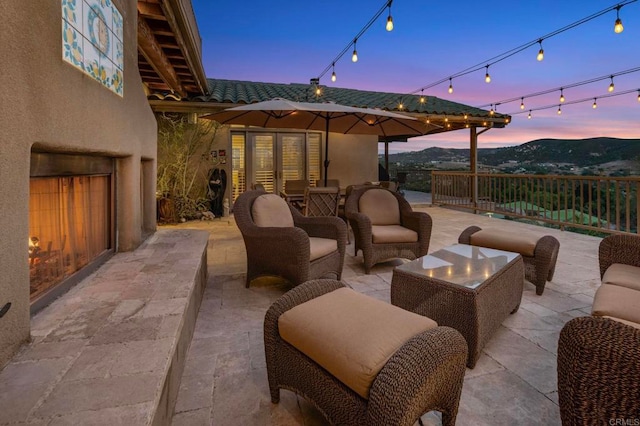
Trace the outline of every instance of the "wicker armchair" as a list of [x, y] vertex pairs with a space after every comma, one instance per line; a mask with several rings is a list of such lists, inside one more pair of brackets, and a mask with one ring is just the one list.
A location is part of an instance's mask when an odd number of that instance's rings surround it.
[[568, 322], [561, 331], [558, 346], [558, 391], [561, 416], [563, 425], [630, 424], [617, 422], [640, 420], [640, 330], [640, 237], [636, 235], [610, 235], [602, 240], [599, 247], [599, 257], [600, 273], [603, 283], [596, 292], [591, 317], [576, 318]]
[[[346, 227], [343, 221], [336, 217], [306, 217], [275, 194], [268, 194], [263, 191], [255, 190], [242, 193], [235, 201], [233, 210], [235, 219], [244, 239], [247, 255], [247, 265], [246, 286], [249, 287], [251, 280], [261, 276], [279, 276], [285, 278], [293, 285], [297, 285], [310, 279], [324, 277], [341, 278], [345, 254], [346, 238]], [[278, 223], [265, 223], [263, 218], [258, 224], [255, 217], [257, 205], [265, 206], [266, 200], [273, 209], [272, 215]], [[327, 240], [335, 240], [334, 244]], [[327, 251], [334, 247], [334, 251]], [[258, 198], [260, 202], [256, 205]]]
[[571, 320], [565, 325], [560, 334], [558, 350], [558, 395], [562, 422], [563, 426], [621, 424], [611, 422], [620, 419], [640, 419], [640, 349], [640, 329], [603, 317], [579, 317]]
[[427, 213], [419, 212], [414, 212], [408, 202], [398, 193], [374, 186], [356, 188], [348, 197], [345, 204], [345, 213], [353, 229], [355, 242], [355, 255], [361, 249], [363, 253], [365, 273], [369, 274], [373, 264], [392, 258], [404, 258], [412, 260], [427, 254], [432, 230], [432, 219]]
[[342, 283], [334, 280], [320, 279], [307, 282], [291, 290], [279, 298], [267, 311], [264, 322], [264, 337], [268, 379], [272, 403], [279, 403], [281, 389], [290, 390], [304, 397], [323, 414], [330, 424], [347, 426], [351, 425], [370, 426], [386, 425], [411, 426], [425, 413], [434, 410], [442, 411], [442, 425], [454, 426], [462, 389], [467, 355], [467, 346], [463, 337], [455, 329], [439, 326], [417, 334], [405, 343], [388, 359], [371, 384], [368, 400], [364, 398], [342, 382], [297, 348], [290, 344], [281, 336], [279, 326], [281, 316], [304, 303], [345, 287]]
[[640, 267], [640, 237], [636, 235], [628, 235], [620, 234], [618, 235], [612, 235], [608, 236], [601, 241], [599, 248], [599, 255], [600, 277], [602, 278], [607, 269], [613, 264], [622, 264]]

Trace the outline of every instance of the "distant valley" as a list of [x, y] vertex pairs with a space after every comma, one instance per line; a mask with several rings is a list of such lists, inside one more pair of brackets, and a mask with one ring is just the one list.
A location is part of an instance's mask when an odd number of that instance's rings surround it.
[[[624, 139], [600, 137], [574, 140], [556, 139], [539, 139], [517, 146], [501, 148], [478, 148], [479, 169], [491, 171], [509, 173], [608, 175], [633, 175], [640, 174], [640, 139]], [[390, 170], [432, 169], [455, 170], [468, 170], [470, 149], [437, 148], [435, 147], [413, 152], [389, 154]]]

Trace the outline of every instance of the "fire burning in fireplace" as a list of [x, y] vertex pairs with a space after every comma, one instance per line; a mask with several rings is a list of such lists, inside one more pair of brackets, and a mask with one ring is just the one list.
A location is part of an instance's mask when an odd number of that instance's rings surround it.
[[30, 279], [30, 294], [32, 302], [89, 264], [112, 246], [111, 241], [111, 175], [106, 174], [41, 177], [34, 177], [33, 172], [30, 181], [29, 228], [28, 246]]

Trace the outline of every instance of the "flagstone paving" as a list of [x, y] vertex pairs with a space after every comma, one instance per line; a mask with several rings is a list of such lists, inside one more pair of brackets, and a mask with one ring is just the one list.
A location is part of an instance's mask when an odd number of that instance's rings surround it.
[[[475, 368], [467, 369], [457, 424], [464, 425], [560, 425], [557, 395], [556, 359], [558, 335], [564, 324], [573, 317], [588, 315], [595, 290], [599, 284], [597, 253], [600, 238], [567, 232], [436, 207], [419, 207], [433, 217], [433, 225], [430, 252], [454, 243], [462, 230], [473, 224], [509, 233], [556, 236], [561, 243], [555, 278], [547, 286], [543, 296], [537, 296], [533, 285], [527, 282], [520, 310], [508, 318], [487, 344]], [[173, 418], [173, 425], [322, 425], [327, 423], [316, 409], [302, 398], [283, 389], [280, 404], [271, 404], [268, 389], [262, 330], [264, 314], [271, 303], [290, 288], [285, 283], [274, 280], [263, 280], [245, 289], [246, 256], [241, 235], [232, 217], [208, 222], [191, 222], [180, 226], [208, 230], [210, 234], [208, 253], [209, 277], [188, 354]], [[343, 280], [356, 290], [388, 302], [393, 268], [399, 261], [376, 265], [370, 275], [365, 275], [361, 255], [355, 256], [350, 244], [345, 261]], [[422, 417], [426, 425], [439, 425], [441, 420], [437, 413], [429, 413]]]

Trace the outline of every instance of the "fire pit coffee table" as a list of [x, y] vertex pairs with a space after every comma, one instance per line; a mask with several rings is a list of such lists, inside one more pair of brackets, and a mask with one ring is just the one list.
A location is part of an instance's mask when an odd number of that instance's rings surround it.
[[459, 331], [465, 338], [469, 348], [467, 366], [473, 368], [485, 344], [509, 314], [518, 311], [522, 295], [524, 283], [524, 265], [522, 257], [517, 253], [461, 244], [456, 244], [394, 268], [391, 287], [391, 303], [402, 308], [430, 318], [442, 326], [449, 326]]

